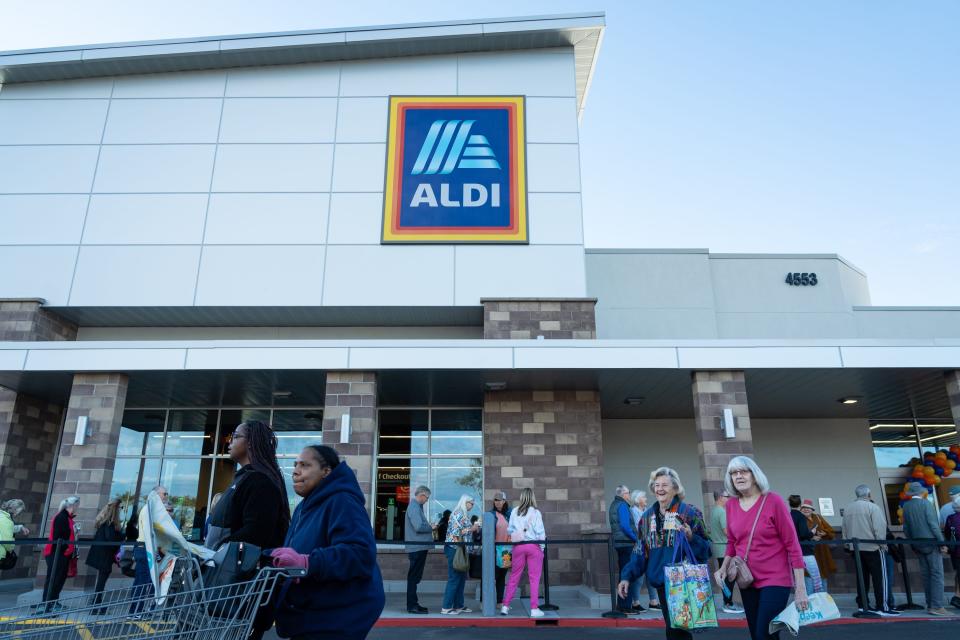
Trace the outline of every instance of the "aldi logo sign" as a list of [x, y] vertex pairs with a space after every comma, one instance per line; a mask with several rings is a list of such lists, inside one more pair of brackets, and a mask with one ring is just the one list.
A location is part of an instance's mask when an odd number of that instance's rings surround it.
[[520, 96], [498, 97], [424, 97], [391, 96], [390, 100], [382, 243], [528, 243], [525, 150], [525, 127], [524, 98]]

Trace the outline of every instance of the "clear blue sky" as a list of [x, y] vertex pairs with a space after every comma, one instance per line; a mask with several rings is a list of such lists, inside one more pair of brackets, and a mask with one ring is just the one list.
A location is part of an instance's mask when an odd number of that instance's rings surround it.
[[205, 35], [599, 10], [607, 11], [607, 29], [581, 130], [586, 241], [589, 247], [703, 247], [715, 252], [837, 252], [869, 273], [874, 305], [960, 305], [960, 1], [814, 0], [787, 3], [764, 0], [635, 0], [437, 2], [181, 0], [159, 2], [2, 0], [1, 50]]

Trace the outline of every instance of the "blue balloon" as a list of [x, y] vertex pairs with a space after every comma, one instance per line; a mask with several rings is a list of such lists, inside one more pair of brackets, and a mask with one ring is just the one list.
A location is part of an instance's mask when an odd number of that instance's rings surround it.
[[938, 476], [943, 476], [945, 470], [941, 467], [935, 467], [935, 474]]

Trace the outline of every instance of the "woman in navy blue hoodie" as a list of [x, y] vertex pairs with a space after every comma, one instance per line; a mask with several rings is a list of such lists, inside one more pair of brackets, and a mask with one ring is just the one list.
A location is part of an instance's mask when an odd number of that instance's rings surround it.
[[383, 609], [385, 601], [382, 578], [376, 559], [376, 546], [363, 495], [354, 473], [331, 447], [313, 445], [305, 448], [296, 460], [293, 475], [293, 486], [296, 493], [304, 498], [293, 514], [284, 547], [270, 551], [274, 566], [306, 569], [307, 577], [295, 582], [283, 591], [275, 614], [278, 636], [298, 640], [361, 640], [366, 638]]

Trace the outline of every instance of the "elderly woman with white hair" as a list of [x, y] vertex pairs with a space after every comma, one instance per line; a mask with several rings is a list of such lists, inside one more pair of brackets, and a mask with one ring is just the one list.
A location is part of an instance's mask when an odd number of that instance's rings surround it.
[[[29, 535], [29, 529], [23, 525], [15, 524], [14, 519], [25, 511], [25, 505], [23, 501], [19, 499], [11, 499], [0, 504], [0, 540], [5, 541], [12, 541], [15, 535], [19, 534], [24, 535]], [[0, 546], [0, 562], [7, 558], [10, 553], [15, 551], [15, 545], [11, 544], [4, 544]], [[11, 560], [15, 560], [15, 556]]]
[[456, 615], [462, 613], [471, 613], [472, 609], [466, 608], [464, 600], [464, 592], [467, 573], [455, 570], [453, 564], [458, 545], [450, 543], [460, 543], [468, 541], [468, 536], [479, 529], [479, 524], [471, 524], [469, 514], [475, 504], [475, 500], [470, 494], [463, 494], [460, 498], [450, 517], [445, 539], [444, 551], [448, 564], [448, 578], [443, 597], [441, 615]]
[[[706, 563], [710, 556], [710, 544], [701, 510], [684, 502], [685, 494], [683, 486], [676, 471], [667, 467], [660, 467], [650, 474], [649, 489], [657, 501], [642, 514], [638, 528], [640, 553], [636, 553], [621, 573], [621, 581], [618, 586], [618, 592], [621, 597], [627, 597], [630, 584], [639, 579], [645, 571], [649, 585], [655, 588], [661, 603], [666, 603], [664, 566], [673, 562], [678, 536], [684, 536], [690, 544], [698, 563]], [[666, 625], [666, 639], [671, 640], [687, 640], [693, 637], [689, 631], [671, 628], [668, 609], [664, 604], [661, 609]]]
[[[47, 566], [47, 571], [43, 594], [43, 602], [38, 609], [38, 613], [46, 613], [63, 608], [58, 601], [76, 553], [74, 516], [79, 506], [80, 499], [75, 496], [70, 496], [61, 501], [58, 512], [52, 520], [49, 538], [49, 543], [45, 545], [43, 552]], [[56, 541], [64, 541], [68, 543], [58, 548]], [[61, 557], [56, 557], [59, 549]]]
[[[630, 497], [631, 505], [629, 509], [634, 525], [638, 526], [643, 513], [647, 508], [647, 492], [643, 490], [638, 489], [631, 492]], [[644, 611], [639, 599], [643, 584], [642, 580], [637, 580], [630, 584], [629, 599], [634, 612], [639, 613]], [[647, 582], [647, 588], [649, 600], [648, 603], [651, 608], [659, 609], [660, 607], [656, 590]]]
[[728, 541], [725, 556], [715, 577], [717, 581], [734, 580], [738, 574], [743, 577], [741, 566], [746, 565], [754, 580], [746, 587], [740, 579], [740, 590], [748, 626], [752, 640], [779, 638], [779, 633], [770, 634], [768, 630], [771, 620], [786, 607], [790, 596], [791, 587], [795, 588], [795, 603], [798, 610], [803, 611], [809, 606], [804, 581], [804, 560], [793, 521], [784, 499], [770, 490], [769, 481], [757, 464], [750, 457], [738, 456], [730, 461], [724, 481], [725, 490], [733, 497], [725, 506], [727, 519]]

